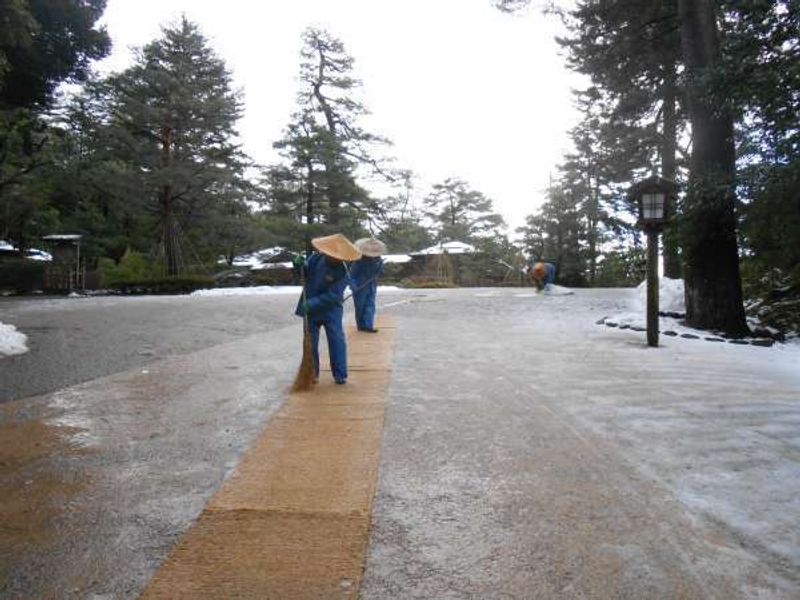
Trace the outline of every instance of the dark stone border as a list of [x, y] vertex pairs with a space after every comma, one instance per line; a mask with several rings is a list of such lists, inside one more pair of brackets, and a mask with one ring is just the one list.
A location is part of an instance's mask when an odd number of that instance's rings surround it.
[[[659, 334], [670, 337], [679, 337], [683, 339], [694, 340], [702, 339], [702, 340], [714, 343], [725, 343], [737, 345], [750, 345], [760, 347], [770, 347], [775, 344], [775, 340], [770, 338], [729, 339], [713, 336], [704, 337], [691, 333], [687, 333], [679, 334], [672, 330], [661, 330]], [[605, 325], [606, 327], [617, 328], [621, 330], [629, 330], [639, 332], [646, 332], [645, 328], [623, 324], [612, 321], [607, 321], [608, 317], [604, 317], [595, 322], [596, 325]], [[682, 318], [681, 313], [659, 313], [660, 316], [678, 318]]]

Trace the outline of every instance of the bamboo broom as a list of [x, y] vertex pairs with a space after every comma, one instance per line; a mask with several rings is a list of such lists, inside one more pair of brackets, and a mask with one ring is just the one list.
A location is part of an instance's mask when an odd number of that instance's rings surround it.
[[[307, 391], [311, 389], [315, 381], [316, 375], [313, 361], [309, 319], [306, 313], [303, 317], [304, 326], [302, 359], [295, 379], [292, 388], [293, 392]], [[306, 293], [304, 286], [302, 296], [303, 306], [306, 306]]]

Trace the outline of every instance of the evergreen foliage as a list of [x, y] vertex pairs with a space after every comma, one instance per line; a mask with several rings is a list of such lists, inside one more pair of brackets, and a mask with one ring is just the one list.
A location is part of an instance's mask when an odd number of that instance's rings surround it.
[[456, 241], [472, 242], [496, 234], [499, 228], [506, 226], [503, 219], [499, 214], [493, 212], [493, 202], [481, 192], [470, 189], [467, 183], [460, 179], [448, 178], [442, 182], [433, 185], [430, 194], [423, 200], [426, 210], [425, 215], [433, 222], [436, 240], [442, 242], [457, 240]]
[[342, 43], [323, 30], [311, 28], [304, 32], [300, 71], [301, 88], [297, 96], [297, 108], [281, 139], [274, 146], [280, 150], [285, 162], [268, 170], [266, 177], [268, 184], [268, 210], [278, 225], [302, 230], [307, 246], [311, 237], [339, 231], [353, 238], [365, 233], [364, 224], [379, 221], [384, 215], [380, 205], [358, 181], [375, 176], [393, 182], [394, 176], [378, 153], [378, 148], [389, 144], [386, 139], [363, 129], [359, 121], [368, 111], [357, 96], [361, 83], [353, 74], [353, 58], [348, 55]]

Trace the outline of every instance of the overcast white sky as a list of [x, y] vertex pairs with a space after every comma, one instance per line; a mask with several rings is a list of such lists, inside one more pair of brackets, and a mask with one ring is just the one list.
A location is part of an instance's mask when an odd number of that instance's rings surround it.
[[490, 197], [513, 229], [542, 202], [549, 176], [568, 147], [566, 131], [577, 122], [569, 88], [579, 85], [579, 78], [567, 71], [553, 38], [560, 27], [555, 19], [542, 16], [536, 8], [514, 16], [498, 12], [488, 0], [128, 0], [110, 0], [103, 20], [115, 44], [111, 56], [101, 64], [102, 71], [123, 69], [131, 62], [131, 47], [140, 46], [159, 36], [159, 25], [176, 21], [182, 13], [198, 24], [233, 73], [236, 85], [244, 91], [245, 115], [239, 125], [244, 151], [264, 165], [278, 158], [271, 145], [280, 135], [294, 109], [302, 31], [309, 26], [322, 27], [341, 40], [355, 61], [355, 73], [363, 82], [362, 98], [372, 113], [366, 127], [393, 140], [397, 166], [413, 170], [418, 176], [416, 194], [421, 198], [430, 184], [449, 176], [460, 177]]

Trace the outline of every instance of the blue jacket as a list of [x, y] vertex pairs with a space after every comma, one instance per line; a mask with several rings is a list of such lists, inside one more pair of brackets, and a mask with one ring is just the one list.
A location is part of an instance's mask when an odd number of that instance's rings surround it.
[[369, 288], [373, 289], [377, 289], [377, 280], [384, 270], [384, 263], [382, 258], [378, 257], [366, 257], [352, 263], [350, 269], [351, 284], [354, 294], [357, 294], [360, 290]]
[[[344, 263], [332, 263], [325, 255], [315, 252], [307, 260], [303, 268], [305, 281], [304, 288], [307, 303], [309, 310], [309, 318], [313, 320], [325, 320], [331, 317], [341, 316], [343, 312], [343, 301], [344, 291], [348, 283], [347, 272]], [[296, 316], [303, 316], [302, 295], [295, 311]]]
[[543, 281], [543, 283], [545, 286], [553, 283], [555, 279], [555, 266], [548, 262], [545, 265], [546, 271], [546, 275]]

